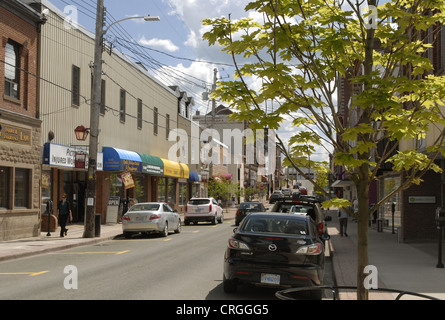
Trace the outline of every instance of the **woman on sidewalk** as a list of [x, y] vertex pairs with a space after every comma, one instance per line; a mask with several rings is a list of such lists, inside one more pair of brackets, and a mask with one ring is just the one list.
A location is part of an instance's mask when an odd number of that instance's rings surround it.
[[61, 228], [60, 235], [60, 237], [64, 237], [64, 235], [68, 235], [67, 234], [68, 229], [66, 229], [67, 220], [72, 221], [72, 214], [70, 204], [67, 200], [67, 195], [63, 193], [62, 199], [59, 203], [58, 208], [58, 216], [59, 224]]

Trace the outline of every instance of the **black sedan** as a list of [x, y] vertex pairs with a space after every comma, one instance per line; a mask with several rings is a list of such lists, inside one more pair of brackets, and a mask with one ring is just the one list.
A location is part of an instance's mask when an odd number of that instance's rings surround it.
[[263, 212], [267, 210], [261, 202], [244, 202], [239, 205], [235, 217], [235, 223], [237, 227], [243, 219], [244, 219], [246, 215], [252, 212]]
[[[295, 215], [284, 213], [251, 213], [243, 221], [239, 228], [235, 229], [235, 233], [228, 241], [228, 246], [225, 253], [224, 262], [223, 287], [226, 293], [235, 293], [239, 284], [243, 283], [284, 288], [291, 287], [323, 285], [325, 257], [323, 240], [327, 239], [328, 235], [319, 236], [314, 222], [309, 216], [302, 214]], [[322, 292], [318, 290], [311, 290], [314, 299], [321, 299]]]

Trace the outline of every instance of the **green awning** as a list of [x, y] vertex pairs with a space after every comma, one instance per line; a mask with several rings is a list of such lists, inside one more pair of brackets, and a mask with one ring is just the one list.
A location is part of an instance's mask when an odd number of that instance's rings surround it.
[[163, 162], [161, 158], [149, 155], [139, 153], [142, 163], [142, 171], [143, 173], [159, 175], [164, 175], [164, 166]]

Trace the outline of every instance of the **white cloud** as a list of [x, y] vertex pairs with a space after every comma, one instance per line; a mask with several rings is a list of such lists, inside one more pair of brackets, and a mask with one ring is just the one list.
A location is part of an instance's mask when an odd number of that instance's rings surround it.
[[149, 40], [142, 36], [143, 37], [139, 40], [139, 44], [157, 48], [163, 50], [170, 52], [174, 52], [179, 50], [179, 47], [174, 44], [171, 40], [167, 39], [162, 39], [154, 38]]

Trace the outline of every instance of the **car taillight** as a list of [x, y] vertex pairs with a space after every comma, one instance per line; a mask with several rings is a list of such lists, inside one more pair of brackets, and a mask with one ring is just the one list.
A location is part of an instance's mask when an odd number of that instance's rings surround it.
[[236, 215], [239, 215], [240, 213], [238, 209], [236, 212]]
[[317, 255], [321, 253], [322, 251], [322, 244], [320, 243], [316, 243], [314, 244], [300, 247], [296, 252], [296, 254], [309, 255]]
[[162, 217], [158, 214], [154, 214], [150, 216], [149, 220], [152, 220], [159, 219]]
[[185, 211], [187, 214], [188, 207], [187, 209], [187, 204], [185, 207]]
[[317, 229], [319, 235], [322, 235], [324, 232], [324, 225], [325, 224], [322, 223], [318, 224]]
[[212, 204], [210, 204], [209, 207], [209, 212], [212, 212]]
[[245, 243], [236, 239], [232, 238], [230, 238], [228, 242], [228, 247], [232, 249], [245, 250], [250, 250], [249, 246]]
[[130, 221], [130, 217], [125, 215], [122, 217], [123, 220]]

